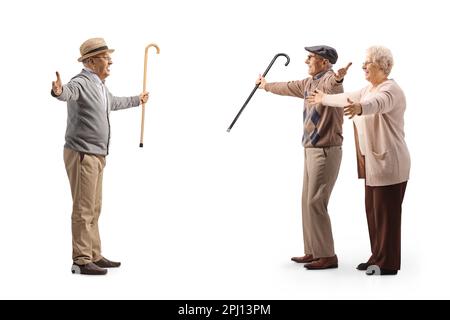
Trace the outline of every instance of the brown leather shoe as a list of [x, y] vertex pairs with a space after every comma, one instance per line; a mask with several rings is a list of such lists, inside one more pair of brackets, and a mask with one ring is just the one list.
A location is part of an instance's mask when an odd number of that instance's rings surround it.
[[331, 257], [323, 257], [318, 259], [318, 260], [308, 264], [307, 264], [303, 266], [309, 270], [317, 270], [324, 269], [337, 268], [338, 266], [338, 260], [336, 255], [335, 255]]
[[302, 257], [292, 257], [291, 260], [297, 263], [308, 263], [319, 260], [317, 259], [319, 258], [315, 259], [313, 257], [313, 255], [309, 254], [307, 254]]
[[117, 262], [111, 261], [103, 257], [98, 261], [94, 262], [98, 267], [103, 268], [116, 268], [120, 267], [121, 263], [119, 262]]
[[107, 274], [107, 270], [100, 267], [93, 263], [88, 263], [84, 265], [79, 265], [75, 263], [74, 263], [71, 270], [73, 274], [95, 275], [105, 275]]

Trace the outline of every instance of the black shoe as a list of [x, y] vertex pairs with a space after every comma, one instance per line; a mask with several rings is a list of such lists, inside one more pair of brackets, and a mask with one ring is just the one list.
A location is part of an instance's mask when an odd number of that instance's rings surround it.
[[95, 275], [105, 275], [107, 274], [107, 270], [102, 268], [91, 262], [84, 265], [79, 265], [75, 263], [72, 266], [71, 272], [74, 274]]
[[363, 271], [367, 270], [370, 264], [368, 263], [361, 263], [355, 268], [358, 270]]
[[399, 270], [393, 270], [381, 269], [381, 275], [397, 275], [398, 271]]
[[372, 276], [373, 275], [396, 275], [398, 272], [398, 270], [392, 270], [380, 268], [379, 266], [375, 265], [371, 265], [367, 268], [366, 275]]

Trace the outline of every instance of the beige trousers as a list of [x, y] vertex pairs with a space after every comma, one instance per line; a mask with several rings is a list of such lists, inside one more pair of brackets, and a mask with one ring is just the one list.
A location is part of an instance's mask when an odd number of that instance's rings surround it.
[[64, 161], [70, 184], [73, 202], [72, 217], [72, 256], [74, 263], [81, 265], [97, 261], [101, 259], [101, 244], [98, 226], [98, 222], [101, 210], [102, 198], [102, 186], [103, 170], [106, 164], [105, 156], [85, 154], [66, 148], [64, 150]]
[[331, 224], [330, 218], [328, 212], [327, 205], [339, 171], [342, 155], [342, 148], [339, 146], [335, 147], [315, 148], [305, 148], [304, 155], [304, 169], [302, 199], [302, 212], [303, 232], [304, 246], [305, 254], [311, 254], [315, 258], [326, 257], [330, 257], [335, 255]]

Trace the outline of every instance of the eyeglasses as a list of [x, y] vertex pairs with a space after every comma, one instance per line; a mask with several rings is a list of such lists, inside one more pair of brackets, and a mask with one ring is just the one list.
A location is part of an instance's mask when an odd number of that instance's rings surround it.
[[363, 68], [367, 67], [367, 65], [372, 64], [374, 63], [370, 61], [365, 61], [362, 65]]
[[324, 59], [323, 58], [317, 55], [310, 55], [312, 54], [308, 55], [306, 60], [311, 60], [309, 59], [314, 58], [318, 60]]
[[102, 58], [108, 61], [109, 62], [113, 61], [112, 60], [112, 58], [108, 56], [99, 56], [95, 57], [90, 57], [95, 59], [96, 58]]

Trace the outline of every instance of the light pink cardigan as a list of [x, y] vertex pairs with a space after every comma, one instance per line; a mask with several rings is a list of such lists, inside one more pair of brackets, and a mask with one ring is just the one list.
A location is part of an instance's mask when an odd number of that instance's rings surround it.
[[342, 107], [349, 105], [347, 98], [362, 104], [362, 115], [354, 117], [355, 137], [357, 150], [359, 178], [365, 178], [367, 186], [383, 186], [397, 184], [408, 180], [410, 169], [410, 155], [404, 137], [404, 114], [406, 107], [406, 101], [403, 91], [394, 80], [387, 80], [374, 88], [371, 84], [356, 92], [331, 95], [324, 95], [322, 104], [334, 107]]

